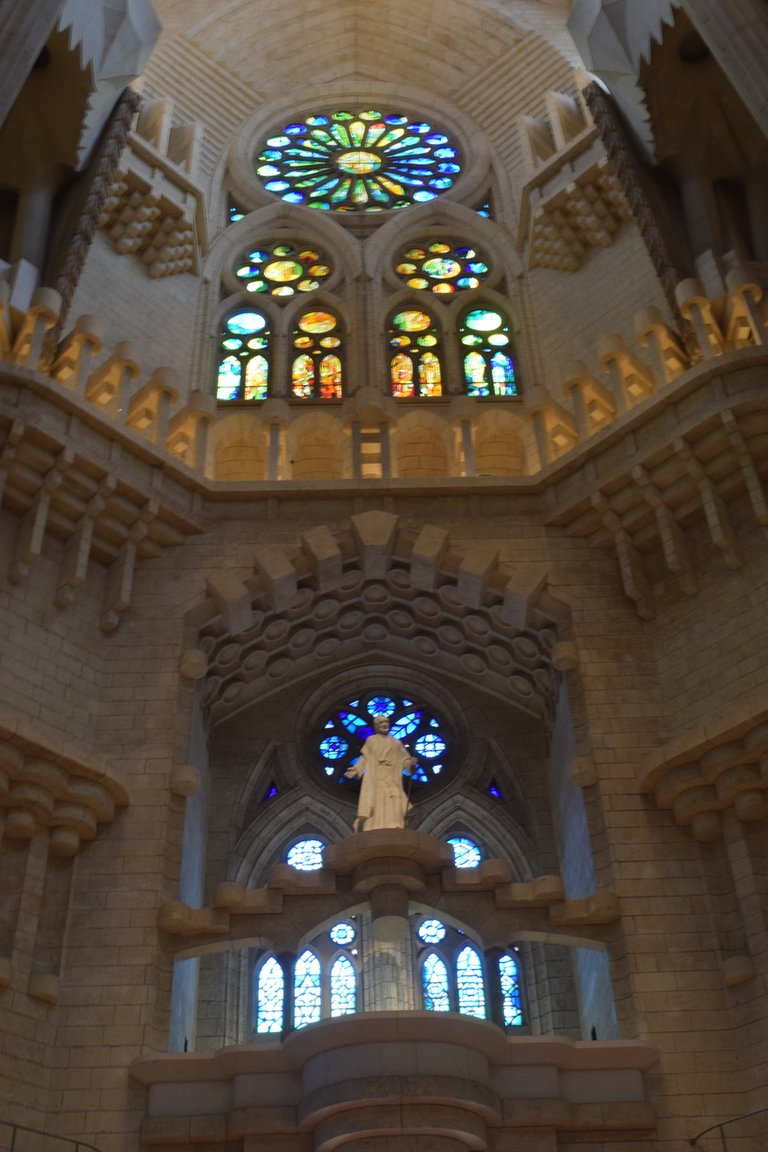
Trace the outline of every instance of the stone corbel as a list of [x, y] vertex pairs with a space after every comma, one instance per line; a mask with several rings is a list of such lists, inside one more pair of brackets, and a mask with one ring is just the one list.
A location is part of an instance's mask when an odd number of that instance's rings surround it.
[[141, 370], [141, 349], [132, 341], [123, 341], [116, 346], [112, 355], [90, 374], [86, 385], [85, 396], [87, 400], [107, 411], [113, 418], [117, 418], [124, 408], [128, 386], [139, 377]]
[[706, 360], [722, 355], [725, 350], [725, 341], [712, 304], [700, 280], [693, 278], [680, 282], [675, 291], [676, 300], [682, 316], [692, 324], [695, 336], [701, 355]]
[[731, 269], [725, 278], [729, 294], [727, 305], [725, 323], [726, 337], [730, 346], [736, 349], [765, 344], [767, 327], [759, 307], [764, 295], [762, 287], [742, 268]]
[[87, 381], [96, 368], [96, 358], [102, 350], [104, 338], [104, 324], [100, 317], [92, 315], [83, 315], [78, 318], [73, 329], [58, 346], [50, 373], [51, 377], [80, 396], [84, 396]]
[[683, 591], [690, 596], [697, 594], [697, 586], [688, 553], [684, 535], [646, 469], [638, 464], [632, 470], [632, 477], [655, 516], [663, 552], [668, 569], [677, 577]]
[[736, 551], [735, 538], [727, 507], [709, 478], [702, 463], [695, 457], [690, 447], [684, 439], [676, 439], [673, 445], [675, 452], [685, 463], [687, 471], [697, 486], [713, 544], [721, 551], [727, 564], [731, 569], [736, 570], [742, 566], [742, 562]]
[[62, 483], [66, 472], [74, 463], [75, 455], [71, 450], [65, 449], [60, 454], [55, 465], [44, 478], [33, 502], [23, 517], [18, 531], [14, 555], [9, 572], [9, 580], [15, 584], [21, 583], [27, 576], [31, 567], [41, 556], [52, 495]]
[[41, 369], [46, 334], [57, 324], [61, 308], [61, 296], [52, 288], [37, 288], [33, 294], [31, 304], [15, 334], [9, 358], [11, 362], [37, 370]]
[[602, 519], [604, 526], [613, 538], [616, 549], [622, 581], [626, 595], [634, 602], [641, 618], [649, 620], [655, 618], [655, 608], [651, 589], [640, 555], [635, 548], [627, 531], [623, 528], [620, 518], [611, 508], [608, 500], [602, 492], [596, 492], [591, 499], [591, 503]]
[[622, 336], [611, 334], [602, 335], [598, 342], [598, 350], [601, 368], [609, 377], [619, 416], [656, 390], [656, 379], [650, 368], [639, 360], [629, 348]]
[[563, 393], [572, 406], [575, 414], [578, 434], [581, 440], [585, 440], [616, 418], [617, 410], [615, 399], [611, 391], [590, 374], [586, 366], [582, 361], [574, 360], [564, 366], [565, 378], [562, 388]]
[[691, 361], [676, 334], [665, 321], [660, 310], [654, 307], [648, 307], [636, 312], [634, 320], [635, 336], [641, 347], [649, 349], [655, 366], [655, 372], [659, 382], [670, 384], [689, 368]]

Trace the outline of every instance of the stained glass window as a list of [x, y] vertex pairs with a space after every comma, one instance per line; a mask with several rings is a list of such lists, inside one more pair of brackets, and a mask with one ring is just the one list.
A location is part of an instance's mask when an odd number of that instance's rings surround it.
[[435, 953], [429, 953], [424, 959], [422, 967], [422, 985], [424, 1008], [428, 1011], [450, 1011], [451, 1007], [450, 1001], [448, 971], [445, 962]]
[[388, 334], [390, 349], [390, 376], [393, 397], [400, 399], [418, 397], [438, 397], [442, 395], [442, 379], [443, 373], [440, 354], [440, 334], [439, 329], [430, 314], [413, 306], [399, 311], [393, 315]]
[[323, 864], [322, 855], [325, 845], [320, 839], [305, 839], [294, 844], [287, 853], [286, 862], [291, 866], [299, 870], [310, 871], [322, 868]]
[[255, 988], [256, 1012], [256, 1023], [255, 1030], [259, 1033], [279, 1033], [283, 1030], [284, 1022], [285, 990], [285, 979], [282, 967], [274, 957], [267, 957], [257, 969]]
[[320, 310], [310, 310], [301, 314], [293, 334], [294, 356], [291, 369], [291, 390], [294, 397], [302, 399], [342, 399], [342, 339], [338, 320], [332, 313]]
[[448, 839], [448, 843], [452, 846], [454, 853], [454, 863], [457, 868], [470, 868], [477, 867], [483, 858], [480, 850], [474, 842], [468, 838], [463, 836], [456, 836]]
[[331, 267], [320, 251], [312, 246], [293, 243], [280, 243], [252, 248], [241, 255], [235, 265], [235, 274], [249, 292], [260, 294], [267, 293], [281, 300], [287, 300], [299, 293], [311, 292], [319, 288], [331, 273]]
[[230, 224], [235, 223], [244, 218], [245, 213], [241, 209], [240, 207], [231, 202], [228, 204], [228, 221]]
[[482, 964], [479, 956], [475, 949], [468, 945], [458, 954], [456, 962], [456, 977], [458, 1000], [458, 1008], [460, 1013], [484, 1019], [486, 1015], [486, 1003]]
[[492, 218], [493, 213], [491, 197], [490, 197], [481, 204], [476, 209], [477, 214], [482, 217], [488, 219]]
[[456, 245], [443, 241], [425, 241], [415, 245], [410, 245], [401, 251], [395, 267], [396, 274], [412, 289], [429, 290], [438, 295], [448, 297], [462, 290], [477, 288], [489, 273], [489, 265], [476, 249], [463, 245]]
[[333, 211], [378, 212], [430, 201], [453, 186], [461, 168], [457, 150], [447, 135], [424, 121], [412, 120], [404, 114], [371, 108], [318, 113], [288, 124], [266, 139], [256, 161], [256, 171], [267, 189], [289, 203]]
[[446, 937], [446, 930], [444, 925], [439, 920], [433, 919], [428, 919], [423, 921], [419, 927], [418, 932], [419, 937], [424, 943], [431, 944], [435, 944], [440, 942]]
[[268, 317], [256, 310], [243, 310], [227, 316], [220, 333], [217, 384], [217, 399], [221, 401], [249, 400], [263, 400], [267, 398], [269, 385], [269, 359], [270, 335]]
[[417, 764], [404, 773], [406, 789], [413, 797], [443, 773], [450, 756], [450, 740], [441, 720], [427, 707], [396, 692], [376, 690], [348, 701], [335, 710], [324, 722], [317, 737], [316, 754], [324, 776], [356, 792], [360, 782], [345, 778], [345, 772], [358, 760], [364, 741], [374, 733], [373, 718], [377, 715], [386, 715], [390, 723], [390, 734], [403, 742], [417, 759]]
[[512, 396], [518, 393], [509, 326], [503, 314], [494, 308], [474, 307], [464, 313], [459, 329], [466, 393], [473, 397], [488, 396]]
[[355, 970], [351, 961], [345, 956], [339, 956], [334, 962], [331, 968], [330, 979], [330, 1011], [332, 1017], [354, 1013], [356, 1009], [357, 995]]
[[296, 959], [294, 973], [294, 1025], [297, 1029], [320, 1020], [322, 999], [321, 990], [321, 967], [319, 958], [310, 950], [306, 950]]
[[508, 1027], [522, 1025], [523, 1019], [518, 964], [514, 957], [508, 953], [499, 957], [499, 974], [502, 999], [502, 1012], [504, 1025]]
[[348, 922], [340, 922], [329, 931], [329, 937], [332, 942], [340, 946], [347, 946], [355, 939], [356, 931], [353, 925]]

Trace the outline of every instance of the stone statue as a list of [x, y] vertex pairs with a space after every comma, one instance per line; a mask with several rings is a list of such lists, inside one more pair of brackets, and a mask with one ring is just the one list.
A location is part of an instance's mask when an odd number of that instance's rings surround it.
[[399, 740], [389, 735], [390, 724], [386, 716], [378, 715], [373, 718], [374, 734], [366, 739], [359, 760], [344, 774], [348, 777], [363, 777], [354, 828], [356, 832], [387, 828], [404, 828], [406, 813], [409, 806], [408, 799], [403, 789], [403, 771], [415, 764], [416, 760]]

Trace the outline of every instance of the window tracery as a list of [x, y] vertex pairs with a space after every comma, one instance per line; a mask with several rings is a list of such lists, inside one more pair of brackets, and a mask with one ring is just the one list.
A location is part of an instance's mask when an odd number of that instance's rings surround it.
[[450, 760], [450, 737], [441, 720], [421, 702], [393, 691], [374, 691], [354, 698], [335, 709], [323, 723], [316, 746], [316, 754], [326, 778], [353, 790], [354, 784], [345, 778], [345, 773], [359, 758], [363, 743], [374, 732], [373, 719], [376, 715], [386, 715], [390, 721], [390, 734], [405, 744], [417, 759], [417, 763], [404, 774], [409, 786], [416, 790], [436, 780], [442, 775]]
[[440, 331], [433, 317], [427, 312], [415, 307], [409, 307], [398, 311], [393, 315], [389, 330], [389, 342], [391, 350], [390, 375], [393, 398], [404, 399], [419, 397], [440, 397], [443, 391], [443, 370], [440, 345]]
[[217, 381], [217, 399], [226, 401], [239, 400], [264, 400], [268, 395], [270, 371], [270, 347], [271, 335], [268, 318], [263, 312], [242, 309], [231, 314], [225, 319], [220, 333]]
[[291, 846], [286, 854], [286, 861], [290, 866], [303, 871], [310, 871], [322, 868], [323, 862], [322, 855], [325, 845], [323, 841], [315, 838], [309, 838], [298, 841]]
[[286, 125], [268, 138], [258, 155], [256, 171], [266, 190], [276, 194], [289, 203], [327, 211], [377, 212], [428, 202], [452, 187], [461, 169], [458, 151], [447, 135], [424, 121], [413, 120], [400, 113], [371, 108], [353, 111], [342, 109], [327, 113], [321, 111]]
[[331, 266], [317, 247], [293, 243], [281, 243], [253, 246], [243, 252], [235, 263], [235, 275], [248, 292], [260, 294], [265, 293], [284, 301], [298, 294], [316, 291], [331, 273]]
[[473, 306], [463, 313], [459, 326], [459, 339], [462, 350], [465, 387], [469, 396], [515, 396], [518, 392], [509, 323], [500, 310], [483, 306]]
[[442, 239], [410, 244], [401, 250], [395, 266], [395, 273], [411, 288], [417, 290], [429, 290], [441, 297], [448, 297], [460, 291], [478, 288], [487, 277], [490, 269], [487, 261], [470, 245], [452, 243]]
[[291, 369], [291, 389], [293, 397], [301, 399], [341, 399], [343, 387], [342, 378], [342, 340], [339, 321], [333, 313], [322, 310], [308, 310], [300, 315], [293, 336], [294, 354]]

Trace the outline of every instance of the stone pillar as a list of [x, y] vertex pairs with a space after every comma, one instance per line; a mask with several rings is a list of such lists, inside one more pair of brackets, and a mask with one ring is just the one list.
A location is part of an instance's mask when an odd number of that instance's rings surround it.
[[0, 123], [4, 122], [45, 44], [65, 0], [36, 0], [32, 3], [21, 4], [16, 0], [0, 0], [0, 26], [3, 40], [2, 69], [0, 73]]

